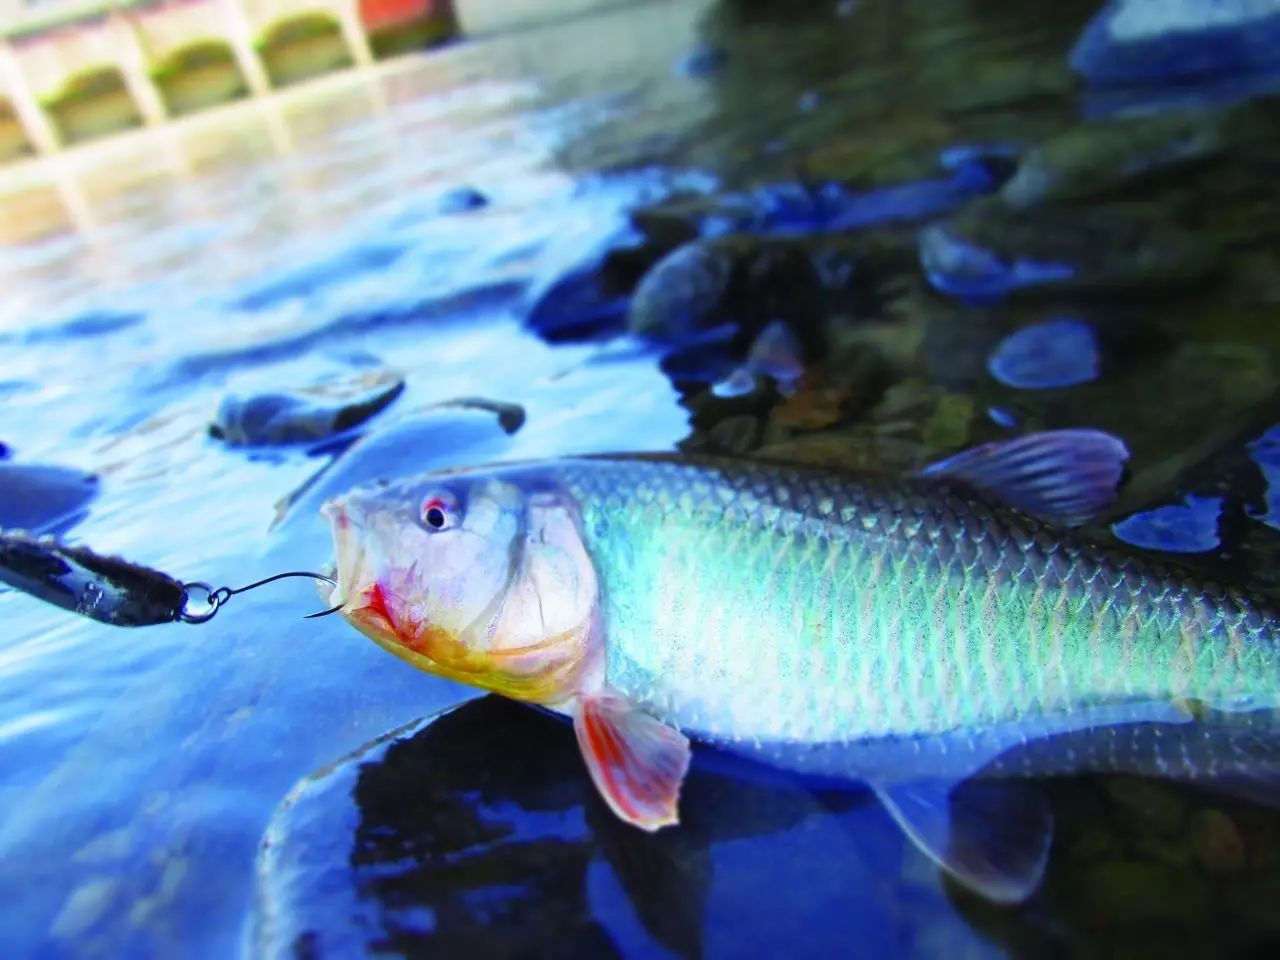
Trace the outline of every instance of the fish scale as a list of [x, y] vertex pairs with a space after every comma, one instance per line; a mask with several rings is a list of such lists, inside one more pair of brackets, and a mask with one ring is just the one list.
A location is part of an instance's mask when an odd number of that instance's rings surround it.
[[990, 506], [961, 490], [901, 479], [878, 481], [766, 464], [654, 457], [574, 460], [536, 467], [538, 475], [570, 492], [581, 508], [583, 536], [600, 578], [608, 684], [682, 728], [715, 739], [779, 742], [853, 742], [881, 737], [911, 737], [1063, 717], [1113, 705], [1198, 701], [1212, 705], [1274, 705], [1280, 685], [1276, 617], [1239, 594], [1182, 579], [1162, 566], [1055, 531], [1017, 512]]

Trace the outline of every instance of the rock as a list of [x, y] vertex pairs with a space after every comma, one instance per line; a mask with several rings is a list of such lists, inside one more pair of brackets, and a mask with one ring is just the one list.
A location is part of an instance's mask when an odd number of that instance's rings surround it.
[[1169, 505], [1134, 514], [1112, 525], [1112, 532], [1122, 541], [1146, 549], [1178, 553], [1199, 553], [1217, 549], [1220, 544], [1218, 529], [1224, 500], [1219, 497], [1201, 497], [1188, 494], [1181, 505]]
[[757, 418], [766, 417], [771, 409], [779, 402], [780, 396], [773, 382], [765, 378], [758, 378], [752, 391], [728, 396], [719, 395], [712, 389], [704, 389], [687, 398], [683, 403], [690, 410], [690, 424], [697, 431], [708, 432], [722, 421], [742, 416]]
[[487, 196], [472, 186], [460, 186], [445, 193], [437, 201], [437, 212], [447, 215], [463, 213], [481, 209], [489, 205], [490, 201]]
[[820, 354], [824, 342], [820, 328], [824, 307], [824, 287], [804, 244], [746, 236], [732, 236], [694, 242], [677, 248], [652, 267], [636, 289], [628, 316], [628, 328], [635, 334], [666, 346], [684, 346], [728, 334], [735, 349], [743, 353], [769, 324], [780, 320], [794, 336], [804, 357]]
[[1210, 891], [1203, 880], [1190, 871], [1157, 863], [1110, 860], [1083, 866], [1071, 878], [1073, 898], [1082, 920], [1089, 926], [1097, 928], [1136, 928], [1165, 925], [1184, 928], [1193, 927], [1205, 921], [1210, 909]]
[[607, 287], [598, 264], [574, 270], [558, 279], [538, 295], [526, 315], [525, 325], [549, 342], [583, 341], [616, 334], [625, 327], [629, 302], [628, 296]]
[[230, 393], [221, 401], [209, 434], [233, 446], [278, 446], [326, 440], [357, 426], [387, 407], [404, 389], [404, 379], [397, 373], [387, 370], [375, 370], [349, 375], [336, 375], [291, 392], [256, 394], [246, 397]]
[[1135, 834], [1170, 836], [1178, 832], [1186, 820], [1187, 802], [1174, 786], [1151, 780], [1126, 776], [1114, 776], [1106, 779], [1104, 785], [1119, 819]]
[[1099, 376], [1099, 347], [1090, 325], [1071, 318], [1059, 318], [1029, 325], [1008, 335], [997, 346], [986, 365], [992, 377], [1007, 386], [1024, 389], [1044, 389], [1066, 387], [1090, 382]]
[[1068, 290], [1089, 293], [1159, 290], [1202, 282], [1218, 266], [1218, 251], [1213, 244], [1144, 208], [1125, 206], [1099, 207], [1074, 210], [1044, 209], [1033, 214], [1010, 211], [987, 202], [972, 204], [964, 214], [923, 229], [919, 237], [920, 261], [931, 284], [938, 290], [971, 301], [990, 301], [1015, 292], [1025, 295]]
[[1188, 825], [1188, 831], [1193, 854], [1197, 862], [1209, 873], [1219, 876], [1230, 876], [1239, 873], [1244, 867], [1246, 858], [1244, 842], [1234, 822], [1222, 811], [1214, 809], [1203, 809], [1193, 814]]
[[0, 441], [0, 460], [9, 459], [12, 455], [12, 451], [7, 445]]
[[1077, 125], [1040, 143], [1025, 156], [1013, 177], [1003, 187], [999, 196], [1012, 208], [1025, 208], [1044, 202], [1081, 199], [1104, 194], [1141, 181], [1173, 168], [1218, 156], [1227, 146], [1222, 112], [1197, 110], [1142, 117], [1127, 117], [1120, 121], [1101, 121]]
[[1248, 452], [1262, 473], [1267, 486], [1264, 498], [1264, 507], [1262, 511], [1250, 509], [1249, 515], [1280, 531], [1280, 424], [1271, 428], [1258, 438], [1247, 445]]
[[98, 482], [95, 476], [64, 467], [6, 462], [0, 462], [0, 530], [22, 530], [34, 533], [62, 532], [77, 520], [98, 491]]
[[1156, 83], [1169, 78], [1188, 78], [1267, 71], [1280, 68], [1280, 0], [1115, 0], [1091, 21], [1070, 54], [1071, 66], [1091, 84]]
[[640, 282], [628, 312], [627, 324], [632, 333], [660, 343], [683, 344], [698, 338], [714, 328], [732, 322], [728, 307], [732, 278], [744, 244], [740, 241], [695, 241], [678, 248], [659, 261]]

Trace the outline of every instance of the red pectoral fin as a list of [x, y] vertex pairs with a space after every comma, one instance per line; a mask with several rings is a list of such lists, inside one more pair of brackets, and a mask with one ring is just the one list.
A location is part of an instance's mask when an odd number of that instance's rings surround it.
[[593, 782], [616, 815], [625, 821], [650, 832], [678, 822], [678, 798], [680, 786], [690, 763], [689, 741], [683, 734], [653, 717], [624, 697], [605, 694], [581, 698], [574, 716], [574, 730]]

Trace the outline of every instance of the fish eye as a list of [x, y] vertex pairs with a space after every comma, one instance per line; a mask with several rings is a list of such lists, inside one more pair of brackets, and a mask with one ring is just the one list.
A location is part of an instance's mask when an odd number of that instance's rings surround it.
[[432, 532], [437, 532], [452, 528], [457, 523], [459, 511], [456, 499], [446, 492], [438, 492], [430, 495], [424, 499], [420, 511], [420, 518], [425, 527]]

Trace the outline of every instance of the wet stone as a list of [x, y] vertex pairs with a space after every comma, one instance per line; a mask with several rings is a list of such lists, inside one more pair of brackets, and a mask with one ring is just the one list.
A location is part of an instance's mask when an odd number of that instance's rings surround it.
[[988, 361], [988, 370], [995, 379], [1008, 386], [1025, 389], [1046, 389], [1072, 386], [1094, 381], [1099, 375], [1099, 356], [1098, 345], [1092, 329], [1088, 324], [1071, 318], [1059, 318], [1030, 325], [1007, 336], [998, 345]]
[[643, 279], [637, 289], [628, 314], [628, 327], [633, 333], [663, 343], [683, 343], [731, 320], [727, 303], [733, 274], [741, 245], [714, 241], [697, 241], [680, 247], [659, 261]]
[[1280, 0], [1115, 0], [1090, 22], [1070, 55], [1071, 66], [1090, 82], [1104, 84], [1157, 82], [1163, 79], [1246, 73], [1280, 68]]
[[1101, 121], [1077, 125], [1040, 143], [1025, 156], [1011, 180], [1001, 190], [1000, 196], [1010, 207], [1023, 208], [1046, 202], [1072, 200], [1100, 195], [1146, 180], [1161, 172], [1217, 156], [1226, 148], [1224, 113], [1198, 110], [1111, 121]]
[[1189, 822], [1188, 831], [1191, 848], [1196, 861], [1209, 873], [1219, 876], [1230, 876], [1239, 873], [1245, 865], [1246, 855], [1244, 841], [1234, 822], [1228, 815], [1217, 809], [1205, 809], [1194, 812]]
[[821, 348], [820, 322], [824, 303], [823, 284], [803, 244], [745, 236], [734, 236], [694, 242], [677, 248], [653, 266], [637, 287], [627, 316], [630, 332], [663, 345], [679, 346], [728, 335], [739, 351], [745, 352], [767, 326], [780, 321], [792, 332], [806, 356]]
[[570, 272], [560, 277], [537, 296], [527, 312], [525, 325], [549, 342], [560, 342], [588, 340], [616, 333], [624, 327], [629, 302], [625, 293], [610, 288], [596, 264]]
[[1098, 293], [1156, 292], [1203, 282], [1218, 266], [1218, 251], [1211, 242], [1147, 208], [1127, 205], [1070, 210], [1054, 208], [1019, 214], [986, 201], [971, 205], [965, 213], [921, 230], [919, 241], [920, 262], [930, 282], [938, 290], [971, 302], [989, 302], [1014, 293], [1029, 295], [1067, 291]]
[[387, 370], [374, 370], [344, 375], [334, 375], [308, 386], [287, 392], [254, 394], [249, 396], [229, 394], [221, 402], [209, 431], [212, 436], [232, 446], [273, 446], [312, 443], [331, 438], [363, 423], [387, 407], [405, 388], [400, 374]]

